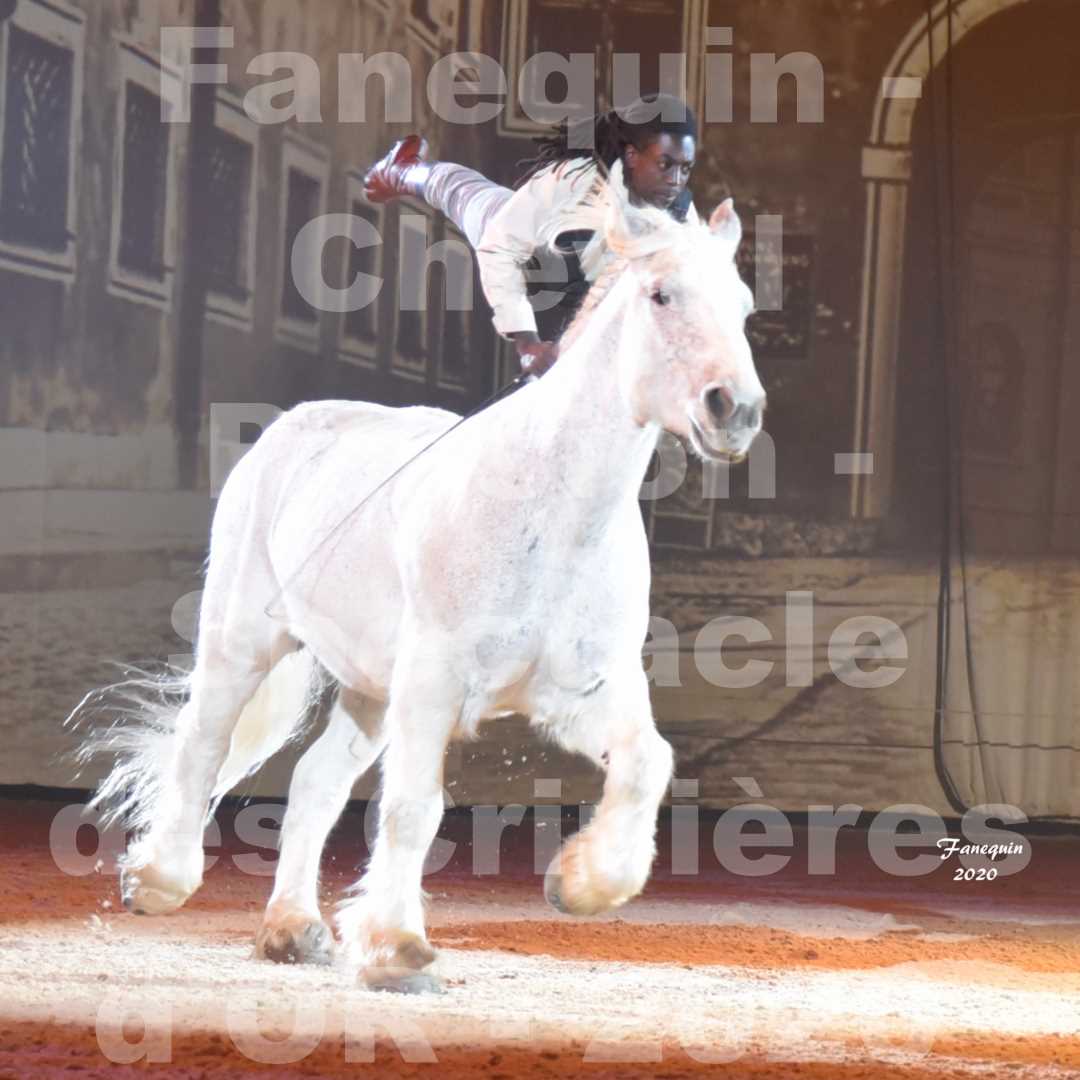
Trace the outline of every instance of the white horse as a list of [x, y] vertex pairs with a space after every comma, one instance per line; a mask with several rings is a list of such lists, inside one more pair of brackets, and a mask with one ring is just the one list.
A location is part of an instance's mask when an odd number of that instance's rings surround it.
[[[255, 943], [258, 955], [277, 960], [327, 962], [334, 942], [316, 898], [320, 852], [357, 779], [382, 755], [379, 832], [366, 873], [337, 913], [337, 928], [370, 985], [413, 990], [434, 986], [422, 902], [421, 869], [443, 813], [443, 760], [450, 739], [471, 736], [482, 720], [518, 712], [565, 747], [585, 755], [606, 772], [602, 799], [592, 822], [564, 845], [545, 876], [544, 894], [560, 911], [588, 915], [622, 904], [642, 890], [654, 859], [656, 816], [672, 771], [672, 750], [655, 728], [641, 653], [647, 631], [650, 567], [637, 495], [662, 429], [683, 437], [706, 459], [740, 459], [760, 429], [765, 397], [743, 328], [753, 299], [734, 266], [742, 229], [730, 199], [716, 209], [707, 225], [681, 225], [659, 210], [629, 206], [617, 168], [605, 196], [555, 225], [602, 228], [608, 254], [551, 372], [465, 422], [351, 514], [361, 497], [458, 417], [441, 410], [331, 401], [297, 406], [274, 423], [228, 476], [214, 519], [195, 661], [184, 704], [169, 719], [113, 729], [105, 744], [125, 752], [99, 792], [137, 832], [123, 862], [121, 894], [128, 909], [152, 915], [178, 909], [202, 883], [207, 806], [283, 744], [299, 723], [309, 675], [321, 665], [341, 687], [325, 731], [304, 754], [291, 781], [274, 890]], [[269, 721], [258, 705], [270, 689], [279, 718]]]

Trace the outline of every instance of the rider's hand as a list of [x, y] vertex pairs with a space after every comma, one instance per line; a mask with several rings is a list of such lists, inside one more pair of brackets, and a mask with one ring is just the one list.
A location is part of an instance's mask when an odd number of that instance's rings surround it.
[[540, 377], [554, 364], [558, 356], [558, 343], [541, 341], [535, 332], [522, 332], [512, 336], [524, 373]]

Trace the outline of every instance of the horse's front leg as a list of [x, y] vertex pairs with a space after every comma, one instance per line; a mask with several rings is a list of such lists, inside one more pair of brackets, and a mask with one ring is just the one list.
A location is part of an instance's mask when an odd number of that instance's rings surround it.
[[607, 771], [602, 798], [591, 823], [565, 843], [548, 868], [544, 884], [545, 897], [557, 910], [576, 915], [596, 914], [627, 902], [644, 888], [654, 860], [657, 813], [673, 773], [673, 749], [656, 731], [644, 671], [635, 671], [621, 678], [608, 681], [571, 722], [551, 725], [551, 734], [568, 749], [587, 755]]
[[460, 715], [462, 695], [459, 685], [436, 664], [398, 660], [396, 664], [385, 724], [388, 743], [382, 762], [382, 788], [379, 800], [379, 830], [368, 867], [357, 887], [357, 896], [341, 905], [336, 921], [344, 944], [363, 968], [364, 981], [371, 987], [406, 992], [440, 989], [438, 980], [421, 971], [435, 960], [435, 953], [427, 941], [421, 887], [424, 862], [443, 815], [443, 768], [446, 747]]

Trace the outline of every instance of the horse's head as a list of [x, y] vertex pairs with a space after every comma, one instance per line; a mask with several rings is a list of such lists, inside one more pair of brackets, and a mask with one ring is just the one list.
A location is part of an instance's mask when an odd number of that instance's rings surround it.
[[705, 226], [680, 224], [663, 211], [628, 204], [616, 163], [608, 189], [603, 226], [604, 244], [624, 266], [612, 288], [622, 293], [622, 340], [634, 344], [619, 356], [621, 388], [638, 423], [654, 422], [687, 441], [703, 459], [737, 461], [745, 455], [762, 425], [765, 393], [754, 366], [744, 322], [753, 309], [753, 295], [738, 274], [734, 258], [743, 233], [731, 199], [718, 206]]

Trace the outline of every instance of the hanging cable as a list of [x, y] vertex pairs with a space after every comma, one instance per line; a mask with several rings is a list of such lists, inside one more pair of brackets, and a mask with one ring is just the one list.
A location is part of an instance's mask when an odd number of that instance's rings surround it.
[[[961, 386], [954, 369], [960, 350], [958, 319], [958, 200], [956, 180], [955, 63], [954, 0], [944, 0], [938, 22], [944, 21], [946, 41], [941, 63], [944, 88], [944, 116], [939, 116], [936, 81], [931, 81], [929, 100], [933, 166], [933, 198], [938, 282], [935, 309], [936, 339], [939, 345], [943, 392], [943, 439], [942, 532], [940, 549], [937, 626], [938, 636], [938, 664], [935, 690], [934, 741], [935, 769], [951, 807], [961, 813], [968, 809], [945, 759], [945, 745], [944, 730], [948, 705], [952, 635], [952, 588], [954, 556], [960, 579], [964, 658], [973, 729], [988, 800], [1005, 803], [1004, 789], [995, 766], [991, 746], [981, 723], [973, 647], [968, 566], [967, 524], [964, 509]], [[926, 0], [929, 71], [937, 71], [934, 42], [935, 20], [930, 0]], [[942, 128], [946, 150], [943, 156], [938, 153], [938, 128]]]
[[[929, 79], [928, 106], [932, 152], [932, 209], [934, 225], [934, 253], [938, 277], [934, 313], [934, 339], [939, 347], [942, 384], [943, 463], [944, 479], [942, 486], [942, 531], [939, 554], [939, 582], [937, 608], [937, 661], [933, 731], [933, 750], [935, 771], [951, 808], [962, 815], [968, 808], [949, 770], [944, 751], [944, 729], [949, 683], [951, 627], [951, 556], [953, 509], [953, 437], [952, 382], [948, 357], [946, 300], [944, 294], [944, 283], [949, 267], [945, 251], [938, 146], [938, 98], [935, 74], [937, 67], [934, 44], [935, 27], [932, 0], [925, 0]], [[951, 17], [951, 0], [947, 0], [947, 17]]]
[[[965, 664], [972, 718], [983, 776], [990, 802], [1005, 803], [1004, 787], [999, 777], [991, 747], [992, 741], [983, 732], [972, 639], [971, 598], [968, 576], [967, 518], [965, 512], [965, 477], [961, 461], [963, 416], [957, 384], [954, 379], [953, 396], [954, 418], [953, 431], [957, 441], [954, 448], [953, 469], [956, 493], [955, 503], [957, 551], [961, 582], [961, 603], [964, 617], [963, 630]], [[947, 342], [950, 355], [955, 363], [960, 354], [959, 328], [956, 314], [960, 311], [958, 261], [956, 257], [958, 211], [956, 153], [954, 39], [953, 7], [955, 0], [946, 0], [946, 134], [948, 149], [946, 179], [950, 224], [950, 248], [949, 303], [951, 334]], [[960, 423], [954, 422], [959, 414]]]

